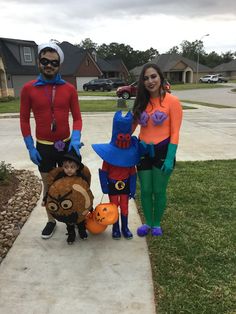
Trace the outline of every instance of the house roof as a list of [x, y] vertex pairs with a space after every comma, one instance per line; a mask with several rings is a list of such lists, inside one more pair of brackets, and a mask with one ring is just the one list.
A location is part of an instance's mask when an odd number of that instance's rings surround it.
[[102, 58], [97, 54], [96, 50], [92, 48], [93, 49], [87, 49], [92, 56], [93, 56], [94, 60], [96, 60], [97, 65], [102, 72], [127, 72], [127, 76], [129, 72], [126, 67], [121, 58], [116, 56], [117, 55], [107, 58]]
[[64, 57], [64, 61], [62, 64], [60, 72], [63, 75], [72, 75], [76, 73], [80, 65], [86, 54], [86, 52], [85, 50], [73, 45], [68, 42], [65, 41], [60, 44], [57, 44], [60, 46], [64, 53], [65, 59]]
[[33, 41], [5, 38], [0, 38], [0, 54], [2, 57], [7, 73], [13, 75], [37, 75], [38, 71], [37, 64], [33, 66], [29, 65], [22, 65], [21, 60], [20, 51], [20, 47], [24, 47], [25, 46], [29, 47], [33, 47], [35, 55], [35, 59], [37, 55], [37, 46], [35, 42]]
[[[174, 68], [179, 62], [183, 62], [195, 72], [196, 72], [197, 68], [197, 64], [196, 62], [177, 54], [162, 54], [153, 59], [151, 62], [155, 63], [159, 66], [163, 73], [164, 72], [169, 72], [174, 69]], [[201, 64], [199, 64], [199, 72], [207, 72], [212, 71], [212, 69], [208, 67]], [[131, 70], [130, 72], [135, 75], [139, 75], [143, 66], [139, 66]]]
[[213, 71], [216, 72], [234, 71], [236, 71], [236, 59], [234, 60], [233, 60], [227, 63], [224, 63], [213, 68]]
[[122, 59], [116, 56], [114, 56], [107, 59], [110, 63], [111, 61], [113, 65], [117, 67], [116, 68], [120, 71], [124, 71], [124, 69], [127, 73], [128, 74], [129, 72]]
[[119, 70], [119, 69], [116, 64], [115, 64], [108, 60], [102, 59], [101, 57], [97, 56], [97, 63], [102, 72], [118, 72]]

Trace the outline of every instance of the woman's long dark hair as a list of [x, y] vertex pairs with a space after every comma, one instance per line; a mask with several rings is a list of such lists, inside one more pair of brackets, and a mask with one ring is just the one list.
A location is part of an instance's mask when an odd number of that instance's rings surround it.
[[150, 99], [150, 95], [144, 85], [144, 75], [146, 71], [148, 68], [152, 68], [156, 70], [160, 77], [161, 82], [159, 90], [160, 96], [162, 99], [164, 98], [166, 93], [164, 85], [165, 81], [164, 75], [163, 74], [159, 67], [154, 63], [148, 63], [144, 65], [140, 74], [138, 82], [136, 100], [135, 98], [133, 109], [134, 121], [136, 121], [139, 117], [141, 113], [145, 110]]

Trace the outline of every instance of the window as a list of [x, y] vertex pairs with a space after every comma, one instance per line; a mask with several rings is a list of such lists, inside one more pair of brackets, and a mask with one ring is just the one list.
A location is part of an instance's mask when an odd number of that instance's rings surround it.
[[24, 59], [25, 62], [32, 62], [32, 55], [31, 48], [29, 47], [23, 47], [23, 51]]

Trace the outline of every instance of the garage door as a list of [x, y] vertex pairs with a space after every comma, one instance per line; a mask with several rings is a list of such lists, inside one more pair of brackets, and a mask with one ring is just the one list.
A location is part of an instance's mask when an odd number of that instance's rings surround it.
[[91, 80], [99, 78], [97, 77], [77, 77], [76, 80], [77, 89], [78, 91], [82, 91], [83, 89], [83, 84], [84, 84], [90, 81]]

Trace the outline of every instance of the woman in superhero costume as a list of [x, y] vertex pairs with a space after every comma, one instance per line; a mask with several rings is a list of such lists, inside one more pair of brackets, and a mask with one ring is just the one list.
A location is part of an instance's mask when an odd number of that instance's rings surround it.
[[166, 206], [166, 191], [169, 179], [175, 164], [175, 157], [179, 139], [179, 135], [182, 119], [182, 108], [178, 99], [171, 94], [166, 92], [164, 84], [165, 80], [162, 72], [156, 64], [148, 63], [142, 69], [139, 79], [137, 94], [134, 104], [133, 111], [134, 119], [133, 132], [139, 123], [140, 127], [139, 139], [143, 152], [143, 156], [140, 162], [137, 166], [141, 189], [141, 202], [145, 218], [145, 224], [141, 225], [137, 230], [138, 236], [146, 236], [150, 231], [153, 236], [162, 236], [161, 220]]

